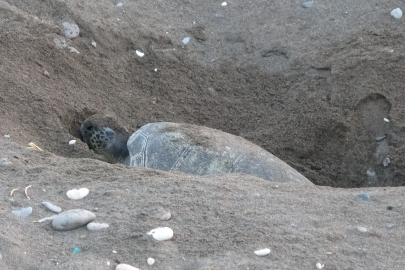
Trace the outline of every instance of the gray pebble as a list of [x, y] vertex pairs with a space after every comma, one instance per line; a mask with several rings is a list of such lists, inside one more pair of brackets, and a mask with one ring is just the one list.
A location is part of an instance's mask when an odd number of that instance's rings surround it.
[[75, 229], [87, 224], [88, 223], [95, 219], [95, 214], [89, 211], [81, 209], [72, 209], [74, 210], [70, 210], [60, 213], [52, 222], [52, 228], [58, 231], [66, 231]]
[[20, 210], [18, 210], [12, 211], [12, 215], [13, 214], [16, 216], [23, 217], [27, 217], [32, 214], [32, 207], [27, 207], [29, 208], [23, 208]]
[[311, 8], [313, 6], [314, 2], [315, 1], [310, 1], [302, 3], [302, 7], [307, 8]]
[[386, 229], [391, 229], [396, 225], [389, 223], [387, 223], [386, 225]]
[[0, 161], [0, 167], [3, 167], [12, 165], [13, 163], [6, 158], [1, 158]]
[[51, 211], [56, 213], [60, 213], [62, 210], [61, 208], [52, 204], [48, 202], [42, 202], [43, 205]]

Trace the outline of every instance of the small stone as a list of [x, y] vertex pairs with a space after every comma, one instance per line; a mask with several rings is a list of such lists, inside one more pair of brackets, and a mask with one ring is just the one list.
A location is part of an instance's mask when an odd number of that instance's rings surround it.
[[23, 217], [27, 217], [32, 214], [32, 207], [27, 207], [29, 208], [23, 208], [20, 210], [18, 210], [12, 211], [12, 215], [13, 214], [16, 216]]
[[73, 47], [68, 46], [68, 50], [69, 48], [70, 52], [74, 52], [78, 54], [80, 54], [80, 52], [76, 49]]
[[255, 254], [259, 256], [265, 256], [269, 254], [270, 254], [270, 249], [268, 248], [263, 249], [254, 251]]
[[304, 8], [311, 8], [313, 6], [314, 2], [315, 1], [307, 1], [309, 2], [305, 2], [300, 5]]
[[190, 39], [190, 37], [185, 37], [184, 39], [183, 37], [182, 43], [185, 45], [189, 43]]
[[123, 3], [120, 2], [115, 6], [119, 7], [123, 6]]
[[385, 118], [384, 117], [384, 121], [388, 123], [389, 121], [390, 123], [389, 119]]
[[370, 201], [370, 197], [369, 194], [365, 193], [362, 193], [357, 196], [359, 197], [364, 201]]
[[0, 161], [0, 167], [3, 167], [12, 165], [13, 163], [6, 158], [1, 158]]
[[359, 227], [357, 228], [360, 232], [365, 233], [368, 231], [367, 228], [363, 227]]
[[165, 227], [161, 227], [154, 229], [147, 233], [148, 235], [152, 235], [154, 239], [159, 240], [157, 241], [162, 241], [171, 239], [173, 236], [173, 231], [171, 228]]
[[70, 145], [74, 145], [76, 142], [76, 140], [71, 140], [67, 143]]
[[370, 170], [366, 170], [368, 171], [366, 172], [369, 177], [375, 177], [376, 175], [377, 174], [373, 171], [369, 169]]
[[156, 261], [152, 258], [148, 258], [147, 261], [148, 265], [150, 265], [150, 266], [154, 264], [155, 262]]
[[154, 72], [157, 72], [157, 68], [156, 69], [155, 67]]
[[385, 135], [379, 136], [376, 137], [376, 141], [379, 142], [385, 140], [387, 138], [387, 134], [383, 134]]
[[253, 192], [252, 197], [256, 199], [260, 198], [260, 194], [258, 193], [254, 193]]
[[324, 264], [321, 264], [319, 261], [317, 264], [316, 262], [316, 266], [319, 270], [320, 269], [324, 268]]
[[8, 134], [4, 135], [5, 138], [10, 139], [10, 135], [6, 135]]
[[74, 248], [73, 252], [74, 254], [77, 253], [81, 252], [81, 249], [77, 248]]
[[387, 210], [392, 210], [394, 208], [391, 206], [389, 206], [388, 205]]
[[119, 264], [118, 266], [117, 264], [116, 270], [139, 270], [139, 269], [130, 265], [124, 264]]
[[136, 50], [136, 54], [140, 57], [143, 57], [144, 55], [144, 53], [138, 50]]
[[389, 223], [387, 223], [385, 227], [387, 228], [385, 229], [391, 229], [396, 225]]
[[43, 74], [47, 77], [50, 78], [50, 76], [49, 72], [45, 70]]
[[52, 226], [55, 230], [60, 231], [67, 231], [76, 229], [84, 225], [85, 225], [95, 219], [95, 214], [89, 211], [81, 209], [73, 209], [75, 210], [70, 210], [60, 213], [52, 222]]
[[116, 254], [118, 252], [114, 250], [111, 252]]
[[42, 202], [43, 205], [51, 211], [56, 213], [60, 213], [62, 210], [61, 208], [52, 204], [48, 202]]
[[93, 40], [91, 43], [91, 45], [95, 48], [96, 48], [96, 44], [97, 45], [95, 41]]
[[393, 9], [391, 12], [391, 15], [397, 19], [401, 18], [403, 14], [402, 10], [400, 8], [396, 8], [397, 9]]
[[91, 222], [87, 224], [87, 229], [92, 231], [99, 230], [106, 228], [110, 227], [109, 226], [108, 224], [104, 223], [97, 223]]
[[389, 165], [390, 161], [391, 160], [387, 157], [388, 158], [385, 158], [383, 162], [383, 166], [386, 167]]
[[220, 5], [223, 6], [227, 6], [227, 2], [224, 2]]
[[76, 200], [81, 199], [88, 195], [89, 191], [89, 189], [85, 188], [81, 188], [78, 190], [76, 189], [70, 190], [66, 193], [69, 198], [72, 199]]
[[80, 31], [78, 26], [77, 25], [72, 23], [64, 22], [63, 24], [65, 37], [70, 38], [74, 38], [78, 36]]

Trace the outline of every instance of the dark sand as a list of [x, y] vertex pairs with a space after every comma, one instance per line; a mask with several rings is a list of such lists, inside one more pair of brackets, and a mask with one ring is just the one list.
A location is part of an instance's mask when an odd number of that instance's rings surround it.
[[[222, 1], [122, 1], [122, 8], [113, 1], [8, 0], [0, 3], [0, 159], [5, 158], [13, 164], [0, 163], [0, 177], [3, 202], [0, 206], [0, 269], [114, 269], [118, 263], [126, 263], [142, 269], [316, 269], [317, 261], [326, 265], [323, 269], [405, 269], [404, 205], [405, 163], [405, 112], [403, 87], [405, 79], [405, 18], [395, 19], [389, 13], [396, 7], [405, 8], [402, 1], [371, 0], [345, 1], [316, 1], [311, 9], [301, 8], [301, 1], [237, 1], [221, 7]], [[284, 160], [312, 181], [316, 186], [271, 182], [244, 175], [226, 175], [215, 177], [200, 177], [131, 168], [105, 163], [79, 139], [80, 122], [96, 112], [111, 115], [130, 133], [146, 123], [160, 121], [183, 122], [207, 126], [244, 137]], [[85, 227], [69, 232], [55, 232], [48, 222], [32, 223], [53, 214], [40, 204], [48, 200], [66, 210], [78, 208], [95, 211], [97, 222], [110, 224], [110, 228], [97, 232], [88, 231]], [[54, 38], [63, 38], [62, 24], [66, 20], [80, 26], [80, 36], [67, 42], [81, 54], [55, 47]], [[145, 233], [160, 225], [174, 229], [174, 239], [159, 243]], [[91, 193], [82, 200], [72, 201], [65, 196], [68, 189], [88, 187]], [[34, 214], [26, 218], [17, 218], [10, 212], [31, 205]], [[270, 256], [258, 257], [252, 252], [267, 247], [271, 249]], [[170, 221], [162, 221], [157, 217], [166, 210], [172, 214]], [[35, 142], [44, 152], [26, 149], [28, 142]], [[370, 193], [371, 201], [365, 202], [356, 196], [362, 192]], [[147, 257], [156, 258], [153, 267], [146, 264]], [[381, 164], [387, 156], [392, 161], [386, 168]], [[28, 185], [31, 201], [24, 196], [24, 189]], [[368, 232], [360, 233], [357, 226], [367, 227]], [[136, 56], [135, 50], [144, 51], [145, 57]], [[182, 43], [183, 37], [191, 37], [187, 46]], [[72, 138], [78, 141], [73, 147], [67, 144]], [[367, 177], [367, 170], [375, 172], [375, 177]], [[80, 253], [72, 254], [74, 247], [82, 249]], [[387, 139], [377, 142], [376, 138], [385, 135]], [[10, 190], [20, 189], [10, 198]]]

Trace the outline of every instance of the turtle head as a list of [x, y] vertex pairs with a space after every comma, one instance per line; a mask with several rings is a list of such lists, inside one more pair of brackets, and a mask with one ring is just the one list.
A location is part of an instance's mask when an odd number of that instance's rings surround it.
[[126, 131], [118, 126], [113, 118], [107, 116], [93, 115], [87, 119], [81, 124], [80, 133], [83, 141], [96, 153], [102, 155], [111, 163], [122, 163], [127, 164], [129, 159], [129, 154], [127, 146], [129, 135]]

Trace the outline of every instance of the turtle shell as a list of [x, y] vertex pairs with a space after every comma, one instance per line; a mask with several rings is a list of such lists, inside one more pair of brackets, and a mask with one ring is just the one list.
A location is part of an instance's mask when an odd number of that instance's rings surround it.
[[243, 138], [210, 128], [188, 124], [165, 122], [146, 124], [132, 134], [127, 143], [130, 156], [130, 166], [155, 169], [172, 172], [181, 172], [196, 175], [212, 175], [230, 173], [242, 173], [262, 178], [271, 181], [285, 182], [290, 181], [312, 184], [309, 180], [283, 161], [260, 147]]

